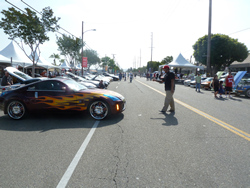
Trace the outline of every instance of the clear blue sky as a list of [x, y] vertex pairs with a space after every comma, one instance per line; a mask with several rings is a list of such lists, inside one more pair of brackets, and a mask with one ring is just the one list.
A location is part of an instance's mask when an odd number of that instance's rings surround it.
[[[146, 65], [147, 62], [151, 60], [151, 33], [153, 33], [153, 61], [160, 61], [167, 56], [177, 57], [180, 52], [188, 60], [193, 53], [192, 46], [198, 39], [208, 33], [208, 18], [209, 0], [156, 0], [152, 1], [134, 0], [128, 0], [124, 1], [116, 0], [59, 0], [44, 0], [40, 1], [28, 0], [23, 0], [30, 5], [40, 11], [45, 7], [50, 6], [53, 10], [56, 16], [61, 18], [59, 25], [77, 37], [81, 37], [82, 31], [82, 21], [84, 21], [84, 31], [95, 29], [97, 30], [84, 33], [84, 40], [91, 49], [96, 50], [100, 57], [108, 56], [113, 58], [113, 53], [117, 63], [124, 69], [135, 66], [138, 67], [141, 61], [141, 66]], [[250, 0], [213, 0], [212, 9], [212, 33], [226, 34], [244, 44], [250, 49], [250, 24], [249, 20], [250, 16]], [[49, 57], [52, 53], [57, 53], [56, 36], [61, 34], [55, 33], [50, 33], [50, 41], [44, 43], [41, 47], [42, 56], [47, 60], [52, 61]], [[8, 38], [0, 28], [1, 43], [0, 41], [0, 51], [10, 43]], [[6, 9], [12, 5], [3, 0], [0, 0], [0, 10]], [[8, 0], [22, 9], [26, 7], [20, 0]]]

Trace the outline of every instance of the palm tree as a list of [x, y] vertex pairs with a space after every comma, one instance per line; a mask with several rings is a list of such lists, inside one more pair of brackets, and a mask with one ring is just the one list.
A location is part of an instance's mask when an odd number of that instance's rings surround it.
[[58, 65], [56, 63], [56, 59], [60, 60], [60, 56], [57, 54], [53, 53], [49, 58], [54, 58], [54, 63], [51, 64], [56, 65]]

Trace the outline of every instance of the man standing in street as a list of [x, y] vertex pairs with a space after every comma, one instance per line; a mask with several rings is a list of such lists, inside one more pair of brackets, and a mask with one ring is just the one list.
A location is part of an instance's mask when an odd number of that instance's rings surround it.
[[225, 94], [227, 99], [227, 93], [229, 93], [229, 98], [232, 98], [230, 94], [231, 94], [233, 85], [234, 83], [234, 78], [232, 74], [231, 75], [231, 71], [230, 70], [227, 77], [226, 75], [225, 82]]
[[165, 83], [165, 87], [166, 95], [164, 105], [161, 111], [159, 112], [164, 113], [166, 113], [167, 110], [169, 105], [170, 105], [170, 109], [169, 112], [175, 112], [175, 107], [173, 95], [175, 90], [175, 74], [168, 69], [170, 69], [168, 65], [164, 65], [166, 66], [163, 66], [163, 72], [164, 70], [166, 74], [163, 76], [165, 77], [159, 80], [154, 79], [153, 81], [156, 81], [160, 83]]
[[201, 80], [201, 78], [200, 73], [198, 73], [195, 79], [196, 81], [196, 92], [198, 89], [198, 92], [200, 92]]

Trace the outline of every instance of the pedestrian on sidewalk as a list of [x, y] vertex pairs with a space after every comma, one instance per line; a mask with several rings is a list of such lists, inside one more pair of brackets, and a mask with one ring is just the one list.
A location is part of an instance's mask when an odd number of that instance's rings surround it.
[[165, 88], [166, 94], [163, 108], [159, 111], [162, 113], [166, 113], [167, 110], [169, 105], [170, 105], [170, 109], [169, 112], [175, 112], [175, 107], [173, 95], [175, 90], [175, 74], [172, 72], [170, 72], [170, 69], [168, 65], [166, 65], [163, 67], [163, 71], [166, 73], [163, 78], [158, 80], [154, 79], [152, 80], [161, 83], [165, 83]]

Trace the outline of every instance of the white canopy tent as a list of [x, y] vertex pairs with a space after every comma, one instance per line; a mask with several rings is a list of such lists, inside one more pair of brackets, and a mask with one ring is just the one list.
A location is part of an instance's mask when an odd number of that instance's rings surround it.
[[5, 56], [3, 57], [9, 58], [9, 63], [10, 61], [11, 57], [12, 59], [12, 64], [18, 66], [18, 65], [24, 67], [28, 65], [32, 65], [32, 62], [25, 54], [21, 49], [15, 42], [11, 41], [9, 45], [5, 47], [1, 52], [0, 50], [0, 55]]
[[[48, 69], [55, 68], [61, 69], [61, 67], [59, 66], [52, 65], [51, 63], [46, 60], [40, 55], [39, 60], [38, 57], [37, 52], [35, 55], [35, 62], [37, 62], [36, 67], [40, 67]], [[32, 65], [27, 65], [29, 66], [25, 66], [27, 67], [25, 68], [32, 67]], [[28, 57], [32, 58], [31, 55]], [[38, 58], [38, 62], [37, 60]]]
[[8, 58], [0, 54], [0, 63], [4, 63], [11, 64], [11, 60]]
[[[198, 66], [194, 65], [189, 62], [183, 57], [181, 53], [180, 53], [178, 57], [172, 62], [168, 64], [169, 67], [182, 68], [197, 69], [195, 68], [204, 69], [204, 67], [202, 66]], [[159, 66], [160, 68], [164, 66], [165, 65], [161, 65]]]
[[68, 63], [69, 62], [65, 61], [60, 65], [61, 69], [67, 69], [65, 70], [70, 69], [71, 69], [71, 68]]

